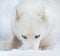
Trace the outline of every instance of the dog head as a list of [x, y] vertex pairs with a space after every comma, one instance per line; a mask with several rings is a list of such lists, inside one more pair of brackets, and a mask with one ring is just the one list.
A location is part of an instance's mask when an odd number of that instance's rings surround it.
[[15, 35], [16, 35], [18, 39], [22, 40], [22, 42], [25, 48], [31, 48], [38, 49], [40, 44], [40, 42], [46, 34], [48, 30], [48, 20], [45, 14], [44, 10], [43, 10], [36, 12], [31, 13], [31, 12], [24, 11], [20, 10], [16, 10], [16, 13], [12, 21], [12, 28]]

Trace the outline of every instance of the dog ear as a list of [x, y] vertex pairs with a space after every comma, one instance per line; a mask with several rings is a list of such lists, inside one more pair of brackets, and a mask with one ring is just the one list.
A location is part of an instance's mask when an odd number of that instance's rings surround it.
[[16, 9], [16, 20], [19, 21], [23, 14], [21, 10], [20, 9]]
[[42, 21], [45, 22], [47, 21], [47, 17], [44, 13], [42, 16]]
[[42, 21], [42, 22], [46, 22], [47, 21], [47, 17], [45, 13], [45, 10], [39, 10], [41, 11], [37, 14], [41, 17]]
[[17, 22], [19, 19], [19, 13], [17, 9], [16, 10], [16, 18]]

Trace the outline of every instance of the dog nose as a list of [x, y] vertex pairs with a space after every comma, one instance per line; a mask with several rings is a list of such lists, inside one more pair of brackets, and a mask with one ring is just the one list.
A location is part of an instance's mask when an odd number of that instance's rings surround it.
[[32, 49], [34, 48], [30, 46], [29, 48], [28, 46], [28, 49]]
[[28, 46], [28, 49], [33, 49], [33, 45], [29, 45], [31, 46]]

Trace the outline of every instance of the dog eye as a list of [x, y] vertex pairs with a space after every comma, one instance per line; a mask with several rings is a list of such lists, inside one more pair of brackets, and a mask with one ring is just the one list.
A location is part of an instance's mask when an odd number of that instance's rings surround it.
[[23, 35], [21, 36], [25, 39], [27, 39], [27, 37]]
[[40, 35], [36, 35], [35, 37], [36, 39], [40, 37]]

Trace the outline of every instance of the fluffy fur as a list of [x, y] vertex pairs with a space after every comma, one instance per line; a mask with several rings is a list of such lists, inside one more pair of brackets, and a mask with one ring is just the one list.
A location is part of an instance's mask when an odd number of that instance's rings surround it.
[[[12, 35], [13, 35], [7, 45], [6, 51], [7, 50], [9, 50], [15, 48], [21, 47], [23, 45], [24, 46], [23, 50], [24, 48], [27, 49], [32, 49], [30, 48], [35, 49], [40, 49], [44, 50], [51, 49], [53, 47], [53, 43], [51, 37], [52, 39], [51, 33], [53, 29], [52, 18], [49, 18], [46, 14], [45, 8], [45, 4], [44, 1], [40, 0], [24, 0], [26, 1], [22, 0], [21, 3], [17, 4], [19, 5], [17, 6], [15, 12], [14, 10], [14, 15], [11, 16], [13, 16], [12, 19], [11, 23], [12, 25]], [[40, 35], [38, 38], [34, 38], [39, 35]], [[26, 36], [26, 40], [25, 38]]]

